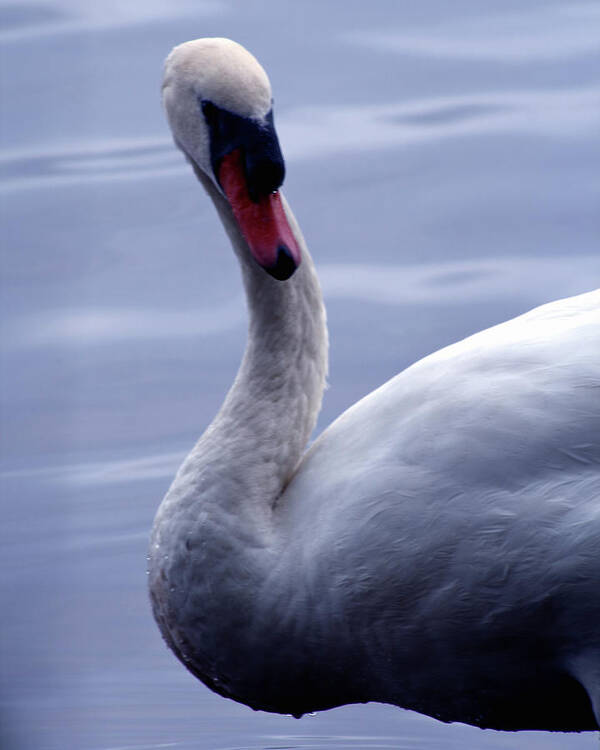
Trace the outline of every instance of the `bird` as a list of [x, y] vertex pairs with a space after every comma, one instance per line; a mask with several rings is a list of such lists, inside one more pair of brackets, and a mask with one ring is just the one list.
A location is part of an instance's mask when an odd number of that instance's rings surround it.
[[274, 124], [272, 92], [268, 76], [254, 56], [241, 45], [225, 38], [202, 38], [177, 45], [166, 59], [161, 96], [173, 138], [213, 203], [239, 261], [249, 316], [247, 343], [239, 371], [218, 412], [182, 464], [156, 514], [150, 539], [148, 573], [152, 611], [166, 644], [189, 671], [216, 693], [259, 710], [296, 716], [353, 703], [381, 702], [416, 711], [439, 720], [502, 730], [594, 731], [600, 726], [600, 289], [546, 304], [425, 356], [349, 408], [306, 448], [317, 419], [328, 374], [328, 338], [325, 308], [315, 268], [299, 226], [281, 190], [286, 169]]

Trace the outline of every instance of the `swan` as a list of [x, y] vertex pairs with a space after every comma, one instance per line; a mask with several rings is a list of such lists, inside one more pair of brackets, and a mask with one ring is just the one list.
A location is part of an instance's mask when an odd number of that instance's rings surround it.
[[148, 575], [153, 614], [167, 644], [188, 670], [215, 692], [257, 709], [297, 716], [349, 703], [376, 701], [402, 706], [442, 720], [498, 729], [595, 730], [600, 722], [600, 290], [547, 304], [423, 358], [348, 409], [304, 452], [319, 411], [327, 373], [326, 315], [315, 270], [300, 229], [280, 190], [285, 170], [273, 120], [271, 87], [265, 71], [245, 48], [227, 39], [205, 38], [178, 45], [166, 59], [162, 94], [173, 137], [216, 207], [241, 267], [249, 315], [248, 341], [239, 371], [216, 417], [184, 461], [156, 514], [150, 542]]

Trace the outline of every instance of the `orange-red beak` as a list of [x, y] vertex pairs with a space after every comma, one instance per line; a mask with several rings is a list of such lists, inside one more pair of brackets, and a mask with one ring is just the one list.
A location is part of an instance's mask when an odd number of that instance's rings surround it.
[[218, 178], [221, 186], [231, 206], [236, 220], [254, 258], [260, 266], [277, 279], [282, 280], [289, 279], [301, 262], [301, 251], [290, 226], [278, 191], [272, 192], [255, 200], [251, 199], [247, 183], [242, 150], [238, 148], [223, 156], [220, 163]]

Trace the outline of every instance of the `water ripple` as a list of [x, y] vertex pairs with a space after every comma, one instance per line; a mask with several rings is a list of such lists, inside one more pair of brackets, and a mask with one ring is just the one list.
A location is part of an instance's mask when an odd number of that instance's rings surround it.
[[26, 4], [28, 3], [14, 4], [8, 3], [0, 6], [0, 39], [2, 38], [2, 34], [13, 33], [18, 30], [20, 33], [25, 29], [33, 27], [42, 27], [48, 24], [55, 24], [62, 21], [68, 16], [60, 9], [47, 4], [39, 3]]
[[94, 462], [15, 469], [7, 469], [0, 472], [0, 476], [3, 480], [14, 479], [24, 479], [54, 482], [78, 486], [89, 485], [118, 484], [168, 478], [173, 476], [185, 456], [185, 451], [178, 451], [127, 459], [111, 460]]
[[0, 6], [0, 43], [6, 43], [26, 41], [38, 37], [78, 33], [89, 31], [96, 32], [112, 28], [120, 28], [151, 22], [163, 21], [180, 16], [191, 15], [195, 17], [218, 14], [226, 10], [226, 4], [217, 0], [126, 0], [107, 0], [85, 3], [80, 0], [39, 0], [30, 4], [11, 4]]
[[235, 328], [243, 323], [245, 314], [243, 301], [237, 298], [206, 309], [180, 310], [129, 309], [125, 308], [109, 309], [65, 309], [37, 314], [20, 319], [10, 331], [5, 329], [7, 344], [12, 342], [15, 347], [64, 345], [109, 344], [132, 340], [154, 340], [218, 335]]
[[278, 121], [286, 154], [289, 159], [311, 158], [347, 152], [357, 152], [438, 142], [450, 138], [470, 136], [485, 136], [507, 133], [572, 138], [595, 134], [600, 127], [600, 86], [575, 89], [563, 89], [487, 92], [423, 99], [380, 105], [319, 108], [305, 107], [282, 113]]
[[[584, 292], [595, 286], [600, 275], [600, 256], [579, 254], [575, 264], [572, 257], [521, 257], [487, 258], [412, 265], [335, 264], [319, 265], [318, 270], [326, 301], [347, 300], [386, 305], [461, 305], [497, 298], [518, 298], [536, 304], [563, 296]], [[220, 335], [241, 326], [245, 319], [245, 309], [241, 298], [232, 299], [205, 309], [188, 310], [120, 309], [70, 309], [48, 310], [6, 322], [4, 329], [5, 346], [15, 349], [55, 346], [93, 346], [135, 340], [173, 340], [179, 338]], [[544, 300], [535, 296], [536, 289], [543, 290]], [[531, 278], [537, 279], [534, 290], [531, 285]]]
[[[347, 749], [352, 748], [375, 750], [414, 750], [419, 747], [424, 747], [430, 745], [430, 737], [424, 737], [404, 736], [348, 735], [314, 736], [304, 735], [287, 736], [283, 735], [279, 737], [272, 737], [287, 744], [269, 745], [261, 745], [260, 750], [310, 750], [331, 750], [339, 748]], [[249, 747], [238, 750], [254, 750]], [[259, 750], [258, 745], [255, 750]]]
[[319, 276], [327, 299], [349, 299], [377, 304], [399, 305], [422, 304], [430, 306], [437, 304], [455, 304], [460, 305], [497, 298], [531, 298], [531, 278], [537, 279], [536, 288], [542, 290], [548, 302], [553, 298], [584, 292], [596, 286], [600, 277], [600, 257], [593, 255], [578, 255], [576, 264], [571, 257], [518, 257], [488, 258], [403, 266], [348, 264], [335, 264], [319, 267]]
[[0, 188], [6, 190], [74, 184], [85, 182], [125, 179], [138, 179], [142, 176], [162, 176], [180, 172], [184, 169], [184, 162], [169, 138], [124, 139], [76, 144], [69, 146], [39, 149], [26, 149], [0, 152]]
[[430, 22], [425, 30], [419, 28], [395, 30], [386, 29], [345, 33], [341, 36], [345, 41], [379, 51], [433, 58], [488, 61], [499, 63], [521, 63], [530, 65], [533, 60], [557, 61], [563, 58], [592, 53], [597, 54], [600, 50], [600, 5], [591, 3], [573, 3], [546, 8], [542, 14], [538, 9], [513, 13], [504, 12], [496, 16], [487, 14], [478, 18], [454, 20], [438, 26]]

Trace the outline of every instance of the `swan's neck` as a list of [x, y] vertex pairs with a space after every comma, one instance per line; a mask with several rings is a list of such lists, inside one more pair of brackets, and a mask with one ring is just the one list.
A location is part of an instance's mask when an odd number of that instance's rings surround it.
[[303, 259], [295, 274], [287, 281], [278, 281], [269, 276], [252, 258], [227, 202], [202, 174], [201, 178], [220, 215], [240, 263], [247, 299], [249, 322], [247, 346], [238, 374], [217, 416], [197, 447], [200, 452], [207, 451], [207, 459], [222, 466], [229, 486], [233, 480], [240, 491], [237, 498], [225, 493], [221, 499], [223, 503], [244, 503], [270, 512], [297, 465], [316, 422], [321, 403], [327, 370], [327, 330], [321, 292], [312, 261], [294, 217], [284, 200], [284, 205], [293, 231], [302, 249]]
[[[287, 282], [274, 280], [253, 261], [225, 200], [203, 176], [199, 175], [217, 208], [240, 261], [247, 295], [250, 321], [247, 346], [239, 372], [217, 416], [186, 459], [158, 511], [153, 530], [149, 560], [149, 582], [155, 617], [168, 644], [192, 672], [215, 690], [252, 704], [265, 688], [261, 681], [272, 660], [278, 658], [269, 648], [271, 624], [259, 595], [277, 560], [280, 539], [273, 508], [292, 475], [317, 419], [327, 370], [327, 338], [324, 309], [315, 270], [296, 223], [287, 206], [288, 219], [304, 255], [301, 265]], [[273, 700], [264, 699], [258, 706], [273, 705]]]

